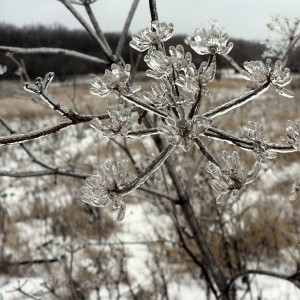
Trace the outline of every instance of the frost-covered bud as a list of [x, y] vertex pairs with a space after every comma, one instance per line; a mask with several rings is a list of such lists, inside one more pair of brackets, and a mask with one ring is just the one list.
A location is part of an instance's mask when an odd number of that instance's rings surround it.
[[157, 49], [158, 45], [168, 40], [172, 37], [173, 28], [173, 24], [171, 23], [167, 24], [166, 22], [162, 22], [154, 21], [151, 23], [152, 29], [148, 28], [148, 27], [142, 30], [138, 33], [133, 35], [132, 37], [132, 41], [130, 41], [130, 46], [135, 49], [141, 52], [142, 52], [148, 49], [151, 51]]
[[24, 84], [24, 89], [29, 92], [37, 94], [41, 94], [45, 91], [46, 91], [48, 87], [55, 75], [53, 72], [50, 72], [45, 75], [44, 79], [40, 78], [42, 77], [38, 77], [36, 78], [36, 82], [37, 83], [33, 84], [26, 82]]
[[162, 78], [159, 85], [155, 82], [151, 84], [152, 93], [148, 92], [144, 92], [143, 97], [149, 102], [158, 108], [168, 107], [172, 107], [176, 106], [176, 97], [173, 93], [172, 87], [170, 83], [167, 79], [163, 78]]
[[103, 97], [107, 95], [112, 91], [118, 92], [126, 96], [131, 95], [135, 93], [140, 90], [140, 86], [128, 86], [127, 84], [130, 76], [131, 66], [127, 63], [124, 68], [116, 64], [112, 64], [111, 71], [106, 69], [104, 74], [101, 78], [96, 76], [91, 84], [91, 88], [90, 90], [91, 94]]
[[167, 76], [172, 73], [173, 68], [172, 67], [172, 63], [170, 57], [166, 56], [163, 51], [154, 51], [144, 57], [144, 60], [147, 64], [152, 70], [147, 70], [146, 73], [147, 76], [152, 77], [156, 79], [160, 79]]
[[249, 120], [247, 128], [248, 134], [249, 139], [253, 141], [254, 147], [254, 151], [257, 155], [257, 160], [262, 163], [264, 163], [268, 160], [275, 159], [276, 157], [276, 153], [269, 150], [268, 149], [268, 144], [270, 140], [263, 135], [264, 128], [261, 124], [250, 121]]
[[222, 203], [230, 198], [234, 198], [238, 196], [240, 190], [243, 186], [248, 184], [254, 181], [257, 176], [260, 169], [260, 163], [258, 162], [255, 163], [252, 170], [249, 173], [246, 168], [240, 161], [239, 154], [235, 151], [230, 156], [227, 151], [223, 151], [222, 156], [225, 163], [225, 167], [223, 170], [216, 165], [210, 162], [206, 168], [207, 172], [211, 174], [213, 178], [211, 184], [212, 188], [220, 193], [215, 201], [218, 203]]
[[120, 190], [130, 183], [133, 179], [132, 175], [128, 173], [127, 166], [127, 161], [123, 160], [114, 164], [115, 163], [107, 162], [103, 167], [98, 167], [92, 176], [87, 178], [85, 186], [82, 187], [82, 193], [81, 200], [91, 205], [98, 207], [103, 207], [107, 206], [112, 205], [114, 209], [119, 209], [118, 217], [117, 218], [119, 222], [124, 218], [126, 206], [122, 200], [122, 196], [120, 194]]
[[287, 68], [281, 69], [283, 68], [282, 64], [279, 60], [275, 62], [274, 67], [272, 67], [272, 63], [271, 59], [267, 59], [265, 64], [261, 61], [252, 61], [243, 63], [246, 70], [242, 70], [242, 75], [245, 79], [256, 83], [262, 85], [269, 81], [276, 87], [276, 91], [281, 95], [290, 98], [294, 96], [293, 92], [289, 91], [283, 87], [287, 85], [291, 82], [292, 78], [290, 74], [290, 70]]
[[231, 41], [228, 45], [228, 35], [221, 29], [216, 28], [215, 24], [212, 24], [209, 29], [204, 28], [196, 30], [194, 36], [187, 40], [190, 45], [194, 51], [201, 55], [205, 55], [208, 54], [213, 55], [217, 54], [224, 55], [228, 54], [233, 48], [233, 44]]
[[294, 182], [291, 189], [289, 196], [289, 200], [293, 201], [297, 199], [299, 197], [300, 193], [300, 176], [298, 176]]
[[2, 75], [7, 71], [7, 67], [5, 66], [0, 65], [0, 75]]
[[131, 128], [132, 121], [131, 116], [131, 109], [129, 108], [125, 108], [124, 104], [118, 104], [120, 105], [113, 106], [109, 106], [107, 109], [108, 114], [110, 117], [108, 126], [103, 125], [103, 124], [99, 119], [95, 118], [92, 120], [91, 125], [92, 127], [97, 129], [100, 130], [105, 137], [113, 137], [119, 134], [126, 136], [129, 131]]
[[300, 151], [300, 121], [294, 123], [290, 120], [288, 120], [286, 130], [286, 137], [282, 137], [282, 140], [292, 145], [296, 150]]
[[215, 76], [216, 70], [216, 64], [212, 63], [208, 66], [208, 62], [202, 62], [198, 70], [197, 71], [195, 65], [191, 64], [184, 70], [184, 73], [180, 73], [175, 83], [179, 86], [186, 92], [191, 94], [195, 94], [201, 89], [201, 95], [209, 95], [209, 91], [206, 85], [213, 80]]
[[169, 49], [169, 51], [171, 58], [172, 63], [175, 69], [175, 70], [179, 71], [184, 70], [189, 66], [190, 66], [192, 60], [192, 56], [190, 52], [185, 53], [184, 49], [182, 45], [177, 45], [176, 48], [174, 46], [170, 46]]

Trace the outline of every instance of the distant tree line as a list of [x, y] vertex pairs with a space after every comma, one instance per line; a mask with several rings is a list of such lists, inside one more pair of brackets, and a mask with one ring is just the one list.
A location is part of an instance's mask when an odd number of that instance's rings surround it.
[[[57, 25], [49, 27], [41, 26], [28, 26], [21, 28], [5, 23], [0, 23], [0, 27], [1, 45], [6, 46], [23, 47], [28, 48], [43, 47], [62, 48], [74, 50], [101, 58], [105, 58], [99, 52], [97, 46], [90, 36], [84, 30], [70, 30], [62, 26]], [[63, 80], [69, 76], [93, 73], [100, 73], [104, 71], [105, 66], [61, 55], [51, 55], [47, 54], [35, 55], [20, 55], [14, 54], [15, 58], [24, 61], [29, 76], [33, 78], [41, 76], [50, 71], [54, 71], [59, 79]], [[260, 58], [265, 46], [258, 42], [236, 39], [230, 39], [236, 44], [230, 54], [241, 67], [244, 61], [255, 60]], [[16, 78], [17, 66], [5, 54], [2, 50], [0, 53], [0, 64], [8, 66], [8, 69], [5, 78]], [[129, 46], [130, 36], [128, 36], [122, 55], [122, 56], [127, 63], [134, 64], [137, 60], [138, 53]], [[172, 45], [183, 44], [187, 51], [191, 51], [195, 59], [195, 63], [200, 65], [201, 57], [196, 55], [184, 41], [186, 35], [175, 35], [172, 40]], [[295, 73], [300, 71], [300, 50], [292, 54], [289, 65]], [[106, 35], [108, 42], [114, 50], [117, 46], [119, 38], [119, 33], [107, 33]], [[219, 58], [218, 64], [219, 68], [224, 68], [229, 67], [228, 62], [223, 58]], [[146, 69], [146, 65], [141, 58], [136, 70], [141, 71]], [[166, 43], [168, 48], [171, 43]]]

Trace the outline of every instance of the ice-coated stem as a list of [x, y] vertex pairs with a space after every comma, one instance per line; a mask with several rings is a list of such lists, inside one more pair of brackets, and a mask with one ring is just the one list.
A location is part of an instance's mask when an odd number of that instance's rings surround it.
[[120, 97], [121, 99], [133, 104], [136, 106], [141, 108], [145, 110], [153, 113], [161, 117], [166, 118], [168, 117], [167, 114], [155, 108], [155, 107], [148, 104], [140, 100], [140, 99], [133, 95], [129, 96], [121, 95], [120, 93]]
[[220, 167], [218, 163], [214, 158], [209, 152], [207, 148], [202, 142], [199, 138], [194, 138], [194, 141], [196, 145], [197, 145], [199, 149], [208, 160], [212, 163], [219, 167]]
[[126, 137], [131, 138], [140, 138], [149, 136], [154, 135], [156, 135], [160, 133], [160, 130], [157, 128], [152, 128], [148, 129], [142, 129], [133, 131], [129, 131], [126, 135]]
[[271, 83], [272, 82], [268, 81], [262, 85], [258, 88], [250, 92], [247, 92], [238, 98], [232, 100], [207, 112], [203, 114], [203, 117], [206, 117], [212, 119], [221, 115], [225, 114], [231, 110], [241, 106], [254, 99], [269, 89]]
[[138, 188], [141, 185], [160, 167], [169, 156], [176, 147], [175, 145], [168, 144], [166, 147], [145, 169], [142, 173], [140, 173], [134, 181], [123, 189], [118, 192], [122, 196], [127, 194]]

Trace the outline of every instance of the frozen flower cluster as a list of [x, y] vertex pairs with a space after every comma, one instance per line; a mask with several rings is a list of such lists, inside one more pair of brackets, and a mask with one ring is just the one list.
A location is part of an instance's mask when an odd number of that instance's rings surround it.
[[252, 170], [248, 172], [245, 166], [241, 162], [239, 157], [238, 152], [234, 151], [231, 156], [227, 151], [223, 151], [222, 156], [225, 163], [225, 167], [223, 170], [218, 166], [210, 162], [206, 168], [207, 172], [211, 174], [213, 178], [211, 184], [212, 188], [218, 192], [219, 194], [216, 200], [217, 203], [222, 203], [230, 198], [235, 198], [239, 195], [239, 190], [244, 186], [254, 181], [257, 176], [260, 169], [260, 163], [258, 162], [255, 163]]
[[130, 42], [130, 46], [138, 51], [142, 52], [146, 50], [152, 51], [158, 49], [158, 48], [161, 44], [162, 43], [168, 40], [172, 37], [173, 28], [173, 24], [171, 23], [168, 24], [164, 22], [161, 23], [157, 21], [153, 21], [151, 24], [151, 28], [146, 28], [142, 30], [138, 33], [133, 35], [132, 37], [132, 41]]
[[275, 32], [279, 35], [279, 39], [275, 40], [269, 37], [266, 40], [266, 44], [267, 48], [263, 55], [265, 57], [276, 57], [283, 58], [285, 55], [288, 48], [291, 47], [291, 51], [292, 50], [299, 46], [300, 42], [299, 36], [300, 32], [300, 18], [289, 18], [284, 16], [276, 15], [272, 15], [267, 27], [271, 32]]
[[257, 160], [262, 163], [265, 163], [268, 159], [272, 159], [276, 158], [276, 153], [269, 150], [268, 148], [268, 144], [270, 141], [269, 139], [265, 137], [263, 133], [264, 129], [262, 125], [261, 124], [250, 121], [249, 121], [247, 126], [248, 136], [251, 141], [253, 141], [254, 145], [254, 151], [257, 155]]
[[282, 138], [282, 140], [292, 145], [296, 150], [300, 151], [300, 123], [299, 121], [294, 123], [290, 120], [287, 122], [286, 133], [287, 136]]
[[112, 137], [116, 135], [126, 135], [130, 129], [132, 120], [131, 119], [131, 109], [124, 106], [124, 104], [118, 104], [120, 105], [113, 106], [109, 106], [107, 109], [108, 114], [110, 118], [108, 126], [104, 125], [99, 119], [95, 118], [93, 120], [91, 123], [91, 126], [101, 131], [104, 137]]
[[214, 55], [218, 54], [221, 55], [226, 55], [232, 50], [233, 46], [232, 42], [228, 43], [229, 36], [221, 29], [217, 28], [215, 24], [211, 24], [210, 28], [204, 28], [196, 30], [194, 36], [187, 39], [187, 41], [195, 52], [201, 55], [207, 55], [205, 54]]
[[96, 77], [91, 84], [91, 88], [90, 90], [91, 94], [103, 97], [107, 96], [113, 90], [116, 94], [120, 93], [123, 95], [131, 95], [135, 93], [140, 90], [140, 86], [129, 86], [128, 83], [130, 76], [131, 67], [128, 63], [123, 67], [116, 64], [112, 64], [111, 70], [105, 70], [105, 74], [101, 77]]
[[[229, 43], [227, 34], [213, 25], [208, 29], [197, 30], [194, 37], [189, 39], [189, 44], [194, 51], [201, 55], [208, 54], [207, 61], [203, 61], [197, 67], [192, 60], [192, 54], [184, 49], [183, 45], [165, 47], [164, 42], [171, 38], [174, 25], [163, 22], [154, 21], [151, 28], [146, 28], [133, 36], [130, 45], [140, 52], [147, 51], [144, 60], [148, 67], [145, 74], [154, 79], [150, 90], [139, 93], [140, 87], [135, 87], [129, 82], [131, 69], [130, 65], [112, 64], [111, 69], [106, 71], [102, 77], [96, 77], [92, 83], [91, 93], [103, 97], [113, 91], [120, 104], [108, 108], [109, 119], [104, 121], [95, 119], [91, 122], [91, 126], [101, 131], [104, 136], [111, 138], [120, 135], [129, 138], [140, 138], [155, 135], [161, 135], [166, 142], [166, 146], [141, 173], [133, 179], [128, 173], [124, 162], [116, 164], [107, 164], [103, 167], [99, 167], [93, 176], [87, 179], [87, 183], [83, 190], [82, 200], [96, 206], [106, 206], [112, 203], [115, 208], [120, 208], [119, 220], [124, 217], [125, 205], [122, 201], [122, 196], [132, 191], [141, 185], [161, 166], [176, 147], [181, 148], [184, 152], [189, 151], [194, 144], [208, 161], [207, 172], [213, 176], [211, 187], [218, 192], [217, 203], [221, 203], [231, 198], [236, 198], [242, 187], [252, 182], [257, 177], [261, 164], [276, 157], [276, 152], [281, 151], [285, 146], [271, 144], [268, 138], [264, 134], [262, 125], [254, 122], [248, 122], [246, 137], [239, 137], [213, 125], [213, 119], [237, 108], [256, 98], [272, 85], [276, 87], [276, 91], [281, 95], [292, 98], [293, 93], [284, 88], [291, 82], [290, 72], [279, 60], [273, 64], [269, 58], [265, 63], [261, 61], [244, 62], [245, 70], [241, 73], [245, 79], [255, 82], [258, 88], [243, 94], [238, 97], [216, 106], [205, 112], [202, 103], [210, 96], [209, 83], [214, 80], [216, 72], [216, 55], [227, 55], [233, 47], [233, 43]], [[249, 172], [240, 160], [238, 152], [229, 153], [225, 151], [221, 154], [225, 165], [223, 169], [205, 145], [203, 136], [214, 139], [228, 142], [241, 148], [253, 151], [257, 159]], [[286, 141], [296, 149], [300, 149], [299, 134], [299, 126], [289, 122]], [[137, 130], [133, 123], [131, 113], [138, 110], [139, 116], [139, 126]], [[287, 150], [291, 151], [290, 146], [286, 146]], [[156, 116], [151, 117], [147, 113]]]
[[244, 63], [245, 70], [243, 70], [242, 75], [245, 79], [256, 83], [259, 85], [263, 85], [270, 81], [270, 83], [276, 87], [276, 91], [281, 95], [290, 98], [294, 97], [293, 92], [284, 88], [287, 85], [291, 82], [292, 78], [290, 74], [290, 69], [286, 68], [283, 69], [282, 61], [278, 60], [275, 63], [273, 67], [271, 59], [267, 59], [265, 64], [261, 61], [252, 61]]
[[178, 119], [173, 115], [166, 119], [166, 124], [162, 125], [161, 132], [167, 136], [168, 141], [170, 144], [182, 147], [185, 152], [189, 151], [193, 143], [193, 139], [199, 137], [204, 134], [204, 133], [211, 124], [211, 120], [205, 118], [200, 116], [195, 116], [191, 119]]
[[98, 167], [92, 176], [86, 179], [86, 185], [82, 187], [82, 193], [81, 200], [91, 205], [98, 207], [103, 207], [107, 206], [111, 204], [113, 208], [119, 210], [117, 220], [121, 221], [124, 217], [126, 208], [125, 204], [122, 200], [121, 189], [131, 182], [133, 178], [131, 174], [128, 173], [127, 165], [127, 161], [123, 160], [114, 164], [115, 163], [107, 162], [103, 167]]

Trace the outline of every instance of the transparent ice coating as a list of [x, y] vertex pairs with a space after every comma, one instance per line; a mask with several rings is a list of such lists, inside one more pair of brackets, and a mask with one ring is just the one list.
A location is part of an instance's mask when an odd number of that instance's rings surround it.
[[205, 55], [208, 54], [213, 55], [217, 54], [224, 55], [228, 54], [233, 48], [233, 42], [228, 43], [229, 36], [221, 29], [217, 28], [215, 24], [211, 24], [210, 28], [205, 28], [205, 27], [196, 30], [194, 36], [187, 39], [187, 41], [190, 45], [194, 51], [201, 55]]
[[150, 53], [153, 50], [157, 49], [160, 44], [168, 40], [172, 37], [173, 28], [173, 24], [164, 22], [153, 21], [151, 24], [152, 29], [148, 27], [142, 30], [138, 33], [137, 34], [133, 34], [132, 39], [130, 42], [130, 46], [138, 51], [142, 52], [149, 49]]
[[120, 221], [124, 218], [125, 212], [126, 207], [122, 200], [122, 196], [120, 195], [119, 190], [123, 188], [133, 180], [132, 174], [129, 174], [127, 166], [128, 164], [126, 160], [115, 163], [107, 162], [104, 166], [100, 166], [95, 170], [94, 174], [86, 179], [86, 184], [82, 187], [82, 191], [81, 200], [91, 205], [98, 207], [104, 207], [110, 205], [112, 205], [114, 209], [119, 209], [118, 220]]
[[155, 50], [150, 53], [144, 57], [144, 60], [149, 67], [151, 69], [146, 71], [146, 75], [150, 77], [152, 77], [156, 79], [160, 79], [167, 76], [171, 74], [173, 70], [172, 66], [172, 62], [170, 58], [171, 57], [166, 56], [163, 51], [157, 50]]
[[44, 79], [40, 77], [37, 77], [36, 80], [35, 84], [30, 84], [32, 83], [26, 82], [24, 84], [24, 89], [29, 92], [37, 94], [41, 94], [45, 91], [47, 91], [49, 85], [53, 79], [55, 75], [53, 72], [50, 72], [45, 75]]
[[239, 157], [238, 152], [234, 151], [231, 155], [226, 151], [222, 151], [222, 155], [225, 165], [223, 170], [218, 166], [210, 162], [209, 163], [206, 169], [208, 173], [212, 175], [213, 178], [211, 184], [212, 188], [218, 192], [219, 194], [216, 200], [217, 203], [221, 203], [230, 198], [234, 198], [238, 196], [240, 189], [245, 185], [250, 183], [254, 181], [257, 176], [260, 169], [260, 163], [256, 162], [250, 172], [248, 172], [245, 166], [241, 162]]
[[131, 65], [127, 64], [123, 67], [116, 64], [111, 64], [111, 70], [105, 70], [103, 77], [95, 77], [91, 85], [90, 91], [92, 95], [96, 95], [102, 97], [106, 96], [112, 91], [118, 92], [124, 95], [131, 95], [135, 93], [140, 90], [140, 86], [130, 86], [127, 84], [130, 77]]
[[300, 151], [300, 121], [294, 123], [290, 120], [287, 121], [286, 133], [286, 137], [283, 137], [282, 140], [292, 145], [296, 150]]
[[121, 135], [126, 135], [131, 128], [132, 123], [131, 114], [131, 110], [130, 108], [126, 108], [124, 104], [118, 104], [120, 105], [113, 106], [109, 106], [107, 109], [108, 115], [110, 116], [109, 123], [107, 126], [102, 123], [99, 119], [95, 118], [93, 119], [91, 123], [90, 123], [92, 127], [97, 129], [100, 130], [105, 137], [112, 137], [120, 134]]
[[249, 139], [253, 141], [254, 145], [254, 151], [257, 155], [257, 160], [260, 162], [265, 163], [267, 160], [276, 158], [276, 153], [269, 150], [268, 148], [268, 144], [270, 140], [266, 137], [265, 137], [263, 133], [264, 129], [262, 125], [258, 123], [249, 120], [247, 128], [248, 134]]
[[261, 61], [255, 61], [245, 62], [244, 65], [245, 70], [243, 70], [242, 75], [245, 79], [256, 83], [262, 85], [269, 81], [275, 86], [276, 90], [279, 94], [288, 98], [292, 98], [294, 96], [293, 92], [283, 88], [290, 83], [293, 77], [290, 74], [290, 69], [286, 68], [283, 69], [282, 61], [277, 60], [273, 67], [271, 59], [267, 59], [265, 64]]

